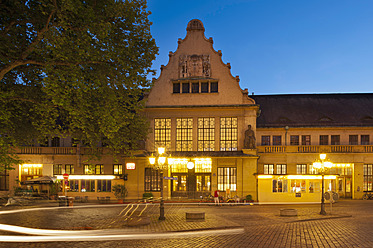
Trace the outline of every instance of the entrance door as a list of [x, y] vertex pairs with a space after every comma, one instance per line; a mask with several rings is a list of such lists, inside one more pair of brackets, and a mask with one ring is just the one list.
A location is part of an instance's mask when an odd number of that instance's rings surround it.
[[193, 199], [197, 197], [195, 197], [196, 189], [196, 177], [195, 173], [194, 168], [192, 169], [188, 169], [187, 185], [188, 197], [189, 199]]
[[345, 180], [345, 198], [352, 198], [352, 178], [350, 177], [346, 177]]

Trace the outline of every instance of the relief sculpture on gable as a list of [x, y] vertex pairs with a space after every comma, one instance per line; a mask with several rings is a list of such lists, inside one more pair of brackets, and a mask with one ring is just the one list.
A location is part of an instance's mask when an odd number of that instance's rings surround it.
[[181, 55], [179, 58], [179, 76], [180, 78], [201, 77], [210, 77], [211, 72], [210, 71], [210, 59], [209, 55]]

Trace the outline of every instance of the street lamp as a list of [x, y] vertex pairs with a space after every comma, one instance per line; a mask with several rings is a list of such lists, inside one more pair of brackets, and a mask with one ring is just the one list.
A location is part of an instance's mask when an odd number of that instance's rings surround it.
[[322, 215], [326, 215], [325, 207], [324, 188], [324, 178], [325, 172], [333, 166], [333, 163], [327, 160], [326, 158], [326, 154], [320, 154], [318, 159], [313, 163], [313, 167], [319, 170], [320, 173], [321, 171], [322, 177], [322, 187], [321, 196], [322, 194], [321, 203], [321, 209], [320, 214]]
[[149, 162], [152, 167], [160, 171], [160, 188], [161, 192], [160, 209], [160, 213], [159, 220], [165, 220], [164, 212], [164, 208], [163, 189], [163, 170], [168, 168], [168, 162], [169, 162], [164, 153], [165, 153], [165, 148], [163, 147], [158, 147], [158, 153], [155, 157], [152, 153], [151, 157], [149, 157]]

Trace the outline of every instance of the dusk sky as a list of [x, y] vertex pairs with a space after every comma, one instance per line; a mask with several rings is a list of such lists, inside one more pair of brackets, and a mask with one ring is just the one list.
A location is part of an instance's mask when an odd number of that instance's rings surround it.
[[248, 88], [251, 95], [253, 91], [256, 95], [269, 94], [323, 93], [373, 93], [373, 0], [367, 0], [187, 0], [183, 1], [175, 0], [148, 0], [148, 10], [153, 13], [148, 17], [153, 23], [151, 31], [159, 49], [159, 54], [153, 65], [159, 77], [160, 65], [167, 65], [169, 51], [176, 51], [178, 38], [185, 38], [187, 24], [191, 19], [200, 19], [204, 25], [206, 38], [212, 37], [214, 41], [213, 49], [222, 51], [222, 58], [224, 63], [231, 62], [231, 71], [233, 76], [239, 75], [241, 89]]

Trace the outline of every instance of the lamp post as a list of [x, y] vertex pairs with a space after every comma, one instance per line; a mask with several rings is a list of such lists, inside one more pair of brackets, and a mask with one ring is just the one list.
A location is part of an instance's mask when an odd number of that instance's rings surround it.
[[168, 168], [168, 160], [164, 154], [165, 152], [165, 148], [163, 147], [158, 147], [158, 153], [155, 157], [152, 153], [152, 155], [153, 156], [149, 157], [149, 162], [151, 166], [156, 168], [160, 173], [160, 190], [161, 194], [160, 207], [160, 213], [159, 220], [165, 220], [164, 212], [164, 208], [163, 189], [163, 170]]
[[321, 172], [322, 176], [322, 187], [321, 196], [322, 194], [321, 203], [321, 209], [320, 214], [322, 215], [326, 215], [325, 207], [324, 188], [324, 178], [325, 172], [333, 166], [333, 163], [327, 160], [326, 158], [326, 154], [320, 154], [318, 159], [313, 163], [313, 167], [316, 168]]

